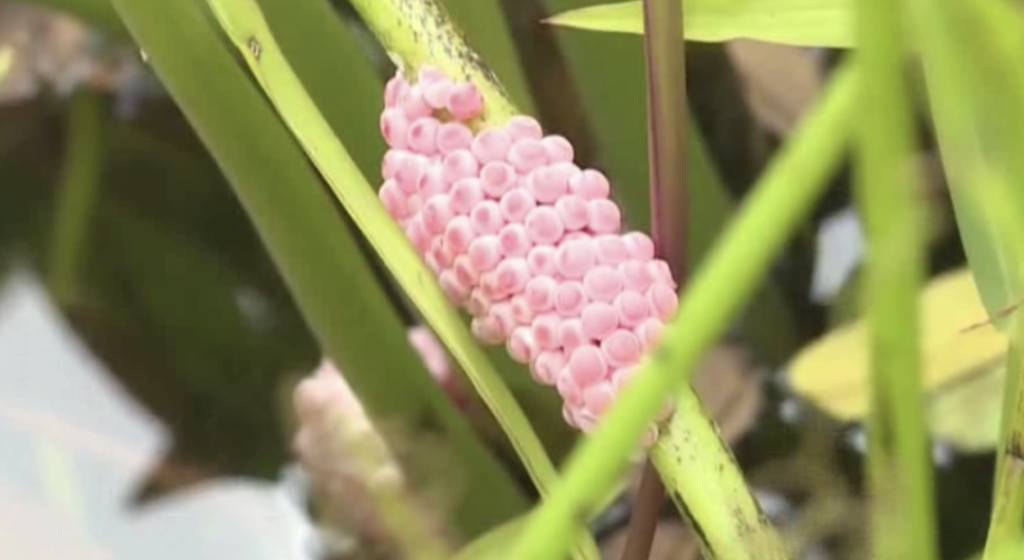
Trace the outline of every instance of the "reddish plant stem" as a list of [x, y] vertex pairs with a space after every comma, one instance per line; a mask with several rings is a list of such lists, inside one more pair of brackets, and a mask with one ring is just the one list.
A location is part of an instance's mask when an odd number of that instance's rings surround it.
[[[648, 154], [652, 235], [659, 257], [667, 261], [678, 284], [682, 287], [686, 277], [687, 207], [686, 162], [687, 98], [685, 78], [685, 44], [682, 38], [682, 3], [677, 0], [643, 0], [645, 34], [644, 39], [648, 97]], [[661, 503], [665, 490], [659, 475], [649, 459], [644, 468], [632, 513], [622, 560], [645, 560], [649, 557], [658, 522]]]

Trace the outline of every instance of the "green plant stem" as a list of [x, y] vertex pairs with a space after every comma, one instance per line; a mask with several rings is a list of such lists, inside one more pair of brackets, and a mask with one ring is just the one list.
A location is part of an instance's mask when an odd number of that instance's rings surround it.
[[441, 69], [455, 80], [468, 80], [478, 87], [486, 101], [481, 122], [501, 123], [518, 112], [497, 77], [474, 50], [468, 46], [461, 31], [452, 24], [445, 9], [438, 0], [350, 0], [353, 6], [380, 41], [398, 66], [405, 71], [414, 71], [425, 64], [431, 64]]
[[870, 329], [873, 399], [868, 431], [869, 441], [868, 462], [872, 495], [873, 550], [876, 560], [935, 559], [937, 555], [930, 445], [925, 424], [924, 397], [921, 386], [921, 362], [918, 294], [924, 274], [923, 245], [923, 217], [917, 201], [917, 177], [912, 173], [913, 165], [910, 106], [904, 66], [906, 48], [903, 43], [900, 9], [887, 0], [859, 0], [856, 27], [865, 88], [860, 100], [856, 191], [868, 242], [864, 280], [866, 313]]
[[708, 558], [719, 560], [782, 560], [789, 558], [785, 546], [750, 492], [730, 450], [719, 434], [717, 426], [703, 413], [697, 394], [687, 389], [676, 405], [676, 413], [651, 453], [653, 462], [663, 474], [666, 486], [672, 489], [670, 496], [679, 508], [690, 520]]
[[[617, 477], [642, 434], [657, 413], [665, 396], [681, 393], [681, 405], [675, 419], [679, 426], [695, 426], [708, 421], [698, 406], [690, 405], [692, 390], [686, 382], [705, 349], [722, 333], [733, 315], [754, 290], [789, 235], [797, 227], [823, 189], [829, 173], [836, 166], [849, 137], [855, 118], [855, 98], [861, 90], [856, 70], [849, 62], [835, 75], [822, 101], [812, 110], [755, 187], [753, 193], [692, 280], [674, 321], [665, 329], [660, 345], [643, 359], [635, 377], [593, 433], [570, 458], [560, 487], [533, 515], [511, 557], [550, 560], [563, 553], [567, 536], [592, 505], [594, 496]], [[727, 485], [718, 469], [707, 470], [701, 466], [714, 465], [724, 473], [738, 471], [738, 466], [719, 446], [700, 450], [685, 440], [671, 445], [688, 452], [672, 461], [660, 462], [661, 476], [666, 481], [692, 480], [692, 484], [670, 490], [705, 531], [711, 529], [709, 523], [743, 523], [754, 528], [763, 524], [759, 518], [731, 518], [721, 510], [726, 503], [703, 501], [704, 492]], [[720, 556], [716, 560], [784, 559], [787, 553], [776, 536], [773, 547], [755, 550], [725, 542], [704, 542], [706, 550], [733, 552], [734, 556]], [[657, 446], [669, 446], [668, 439], [684, 435], [669, 428]], [[708, 539], [726, 532], [717, 530], [705, 534]]]
[[[1002, 458], [997, 474], [994, 502], [985, 548], [984, 558], [988, 559], [999, 554], [1008, 547], [1024, 538], [1024, 529], [1021, 525], [1024, 517], [1024, 431], [1021, 426], [1024, 415], [1024, 383], [1015, 383], [1016, 391], [1008, 397], [1013, 404], [1009, 410], [1013, 422], [1005, 440], [1001, 440], [1000, 454]], [[1007, 377], [1019, 377], [1023, 369], [1021, 350], [1024, 346], [1020, 336], [1010, 348], [1007, 365]], [[1015, 321], [1019, 332], [1021, 320]]]
[[100, 192], [103, 144], [103, 105], [101, 97], [91, 91], [79, 90], [72, 98], [66, 132], [65, 152], [52, 234], [47, 274], [47, 283], [52, 296], [58, 303], [69, 303], [73, 297], [83, 259], [90, 242], [89, 233]]

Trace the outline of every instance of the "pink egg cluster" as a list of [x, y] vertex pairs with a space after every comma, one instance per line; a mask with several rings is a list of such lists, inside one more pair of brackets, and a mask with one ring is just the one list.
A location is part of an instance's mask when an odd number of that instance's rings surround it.
[[475, 131], [468, 124], [483, 113], [483, 96], [473, 84], [453, 81], [437, 68], [424, 67], [413, 84], [399, 73], [387, 83], [380, 128], [389, 148], [383, 160], [379, 198], [436, 275], [450, 300], [473, 314], [472, 330], [478, 339], [487, 344], [505, 343], [512, 358], [529, 366], [535, 381], [555, 387], [563, 399], [565, 421], [584, 431], [590, 431], [626, 383], [643, 353], [654, 345], [665, 322], [675, 313], [678, 303], [675, 283], [666, 262], [656, 259], [652, 239], [640, 232], [622, 233], [622, 213], [610, 197], [610, 182], [600, 171], [577, 167], [571, 142], [559, 135], [545, 135], [538, 121], [528, 116], [514, 116], [502, 125]]

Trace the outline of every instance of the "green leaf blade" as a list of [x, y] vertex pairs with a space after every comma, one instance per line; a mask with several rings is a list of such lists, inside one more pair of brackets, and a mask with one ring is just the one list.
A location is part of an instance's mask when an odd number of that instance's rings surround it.
[[[720, 42], [738, 39], [748, 39], [799, 46], [815, 47], [847, 48], [853, 46], [852, 2], [848, 0], [685, 0], [684, 5], [684, 38], [691, 41], [708, 42]], [[643, 34], [642, 4], [639, 0], [581, 8], [558, 14], [545, 21], [550, 24], [586, 30], [617, 33]]]

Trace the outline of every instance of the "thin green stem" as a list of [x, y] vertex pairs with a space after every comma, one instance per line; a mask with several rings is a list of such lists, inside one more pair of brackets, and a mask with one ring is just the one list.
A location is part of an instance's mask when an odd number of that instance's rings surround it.
[[[685, 406], [693, 390], [687, 387], [690, 373], [706, 348], [725, 330], [731, 318], [753, 291], [789, 235], [794, 231], [824, 188], [828, 175], [839, 161], [855, 120], [855, 98], [861, 89], [855, 68], [843, 67], [834, 78], [824, 98], [808, 116], [756, 186], [745, 205], [690, 284], [676, 317], [662, 335], [662, 343], [642, 361], [637, 374], [598, 427], [570, 458], [561, 485], [531, 519], [511, 557], [550, 560], [564, 552], [567, 537], [591, 506], [596, 492], [610, 485], [622, 470], [641, 435], [658, 412], [665, 395], [683, 393], [684, 404], [676, 414], [676, 421], [685, 426], [708, 422], [699, 407]], [[687, 503], [698, 501], [706, 488], [722, 485], [715, 471], [700, 470], [698, 464], [714, 464], [727, 472], [739, 469], [720, 448], [698, 449], [685, 441], [678, 447], [691, 453], [682, 460], [661, 465], [664, 480], [680, 481], [694, 475], [694, 484], [672, 489]], [[764, 557], [766, 552], [749, 550], [716, 560], [746, 560]], [[724, 505], [718, 502], [708, 511], [690, 510], [693, 518], [702, 519]], [[738, 550], [727, 542], [707, 543], [710, 550]], [[767, 558], [784, 558], [784, 552], [778, 549]], [[760, 519], [745, 519], [753, 526], [760, 524]], [[673, 437], [671, 428], [663, 437]]]
[[481, 122], [500, 123], [519, 112], [514, 106], [498, 78], [474, 50], [468, 46], [461, 31], [453, 25], [445, 9], [438, 0], [350, 0], [352, 5], [401, 69], [414, 71], [424, 64], [435, 65], [454, 79], [471, 81], [479, 88], [486, 102]]
[[64, 158], [51, 241], [47, 274], [47, 280], [51, 294], [59, 303], [67, 303], [73, 298], [78, 277], [89, 241], [89, 230], [92, 223], [100, 190], [103, 146], [103, 106], [101, 98], [93, 92], [80, 90], [72, 98], [67, 126]]
[[859, 142], [858, 191], [869, 242], [865, 283], [867, 310], [872, 342], [873, 403], [869, 429], [871, 448], [868, 456], [873, 496], [873, 544], [876, 558], [893, 560], [910, 556], [928, 559], [936, 556], [933, 510], [932, 477], [920, 379], [921, 372], [917, 297], [924, 273], [921, 230], [922, 218], [914, 198], [915, 178], [909, 173], [912, 163], [909, 99], [905, 82], [899, 11], [886, 2], [861, 0], [858, 29], [865, 79], [872, 86], [864, 92]]
[[900, 8], [885, 0], [859, 0], [857, 15], [858, 52], [866, 85], [859, 103], [857, 190], [868, 243], [865, 277], [865, 299], [872, 346], [872, 410], [869, 421], [869, 468], [872, 494], [873, 550], [877, 560], [935, 559], [937, 554], [930, 449], [927, 435], [921, 377], [918, 293], [924, 276], [922, 215], [917, 202], [913, 161], [910, 106], [904, 66], [906, 48], [903, 42]]

